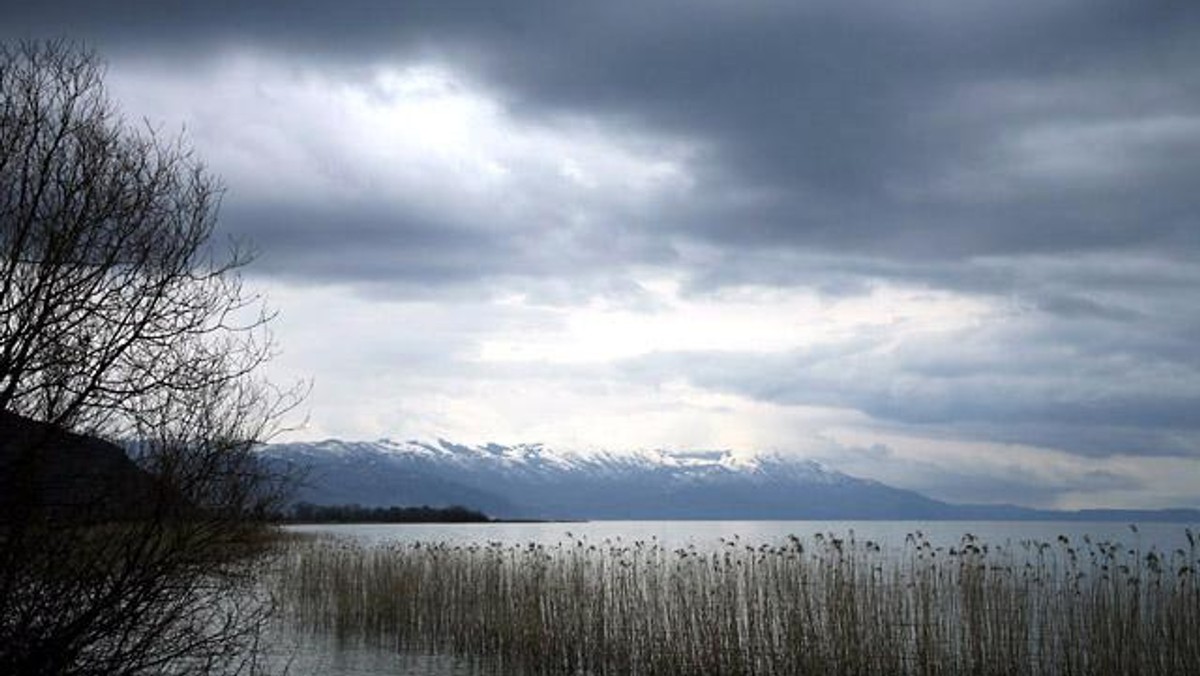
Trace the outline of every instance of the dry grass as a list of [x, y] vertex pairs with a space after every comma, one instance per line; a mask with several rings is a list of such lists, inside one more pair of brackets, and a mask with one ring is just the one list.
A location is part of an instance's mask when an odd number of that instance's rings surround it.
[[935, 548], [919, 533], [910, 534], [902, 550], [887, 552], [872, 542], [826, 535], [755, 547], [732, 539], [715, 551], [667, 548], [654, 541], [569, 540], [554, 546], [414, 544], [370, 547], [334, 540], [298, 541], [287, 556], [279, 585], [289, 618], [303, 630], [415, 652], [435, 652], [478, 657], [500, 673], [555, 674], [1200, 674], [1200, 562], [1194, 536], [1188, 531], [1189, 551], [1142, 551], [1107, 542], [1027, 541], [1009, 548], [986, 545], [969, 534], [954, 548]]

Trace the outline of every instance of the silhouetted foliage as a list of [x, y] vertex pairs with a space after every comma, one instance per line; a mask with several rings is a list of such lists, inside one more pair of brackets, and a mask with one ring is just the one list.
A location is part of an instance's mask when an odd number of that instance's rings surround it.
[[[0, 483], [5, 491], [0, 518], [0, 674], [87, 674], [204, 673], [254, 666], [243, 661], [269, 606], [254, 599], [247, 557], [266, 543], [259, 518], [277, 509], [284, 483], [259, 465], [253, 448], [274, 433], [281, 417], [302, 393], [276, 390], [254, 375], [274, 350], [265, 326], [271, 317], [258, 298], [244, 293], [239, 272], [251, 259], [241, 247], [212, 244], [221, 188], [180, 139], [164, 140], [153, 129], [128, 125], [104, 92], [102, 62], [92, 53], [66, 42], [0, 46], [0, 415]], [[101, 438], [129, 446], [135, 466]]]
[[411, 507], [394, 506], [384, 507], [365, 507], [357, 504], [337, 505], [320, 505], [304, 502], [299, 502], [291, 508], [287, 517], [288, 521], [308, 523], [479, 523], [490, 522], [489, 517], [480, 512], [458, 505], [441, 508], [427, 506]]

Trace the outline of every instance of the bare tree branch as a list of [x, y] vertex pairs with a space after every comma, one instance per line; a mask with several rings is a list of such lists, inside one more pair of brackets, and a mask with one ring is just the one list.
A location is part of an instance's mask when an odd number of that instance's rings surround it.
[[[303, 386], [280, 391], [254, 375], [275, 352], [267, 326], [273, 315], [257, 296], [246, 293], [239, 273], [253, 258], [243, 246], [216, 247], [212, 240], [223, 189], [181, 139], [165, 139], [150, 126], [129, 126], [104, 91], [104, 64], [91, 52], [64, 41], [0, 46], [0, 479], [0, 615], [0, 674], [80, 674], [203, 673], [244, 663], [241, 650], [251, 646], [268, 606], [254, 603], [247, 555], [262, 548], [261, 519], [273, 510], [287, 483], [258, 464], [254, 448], [278, 431], [281, 419], [302, 398]], [[95, 436], [130, 444], [136, 467], [128, 459]], [[77, 476], [63, 480], [68, 465]]]

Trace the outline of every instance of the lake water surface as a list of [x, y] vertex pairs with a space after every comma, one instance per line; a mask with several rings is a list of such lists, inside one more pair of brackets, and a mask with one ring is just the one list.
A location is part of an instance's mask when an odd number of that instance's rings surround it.
[[656, 540], [668, 548], [695, 546], [699, 548], [720, 547], [723, 542], [736, 538], [742, 543], [753, 545], [780, 543], [792, 535], [808, 541], [818, 534], [875, 541], [886, 548], [901, 548], [909, 534], [920, 533], [935, 546], [954, 546], [968, 533], [991, 545], [1017, 545], [1024, 540], [1054, 542], [1060, 535], [1079, 542], [1085, 535], [1094, 541], [1118, 542], [1129, 548], [1148, 550], [1152, 547], [1162, 552], [1187, 547], [1186, 529], [1190, 527], [1195, 535], [1200, 529], [1200, 524], [1158, 523], [1132, 525], [1118, 522], [1074, 522], [866, 521], [592, 521], [575, 523], [399, 524], [320, 524], [287, 526], [288, 531], [349, 538], [365, 544], [436, 542], [459, 544], [496, 542], [505, 545], [522, 545], [532, 542], [549, 546], [574, 539], [585, 538], [594, 543], [620, 540], [624, 542]]

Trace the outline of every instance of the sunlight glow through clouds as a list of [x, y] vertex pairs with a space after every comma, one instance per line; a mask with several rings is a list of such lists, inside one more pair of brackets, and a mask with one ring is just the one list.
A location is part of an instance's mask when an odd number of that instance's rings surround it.
[[442, 437], [460, 442], [543, 443], [576, 448], [722, 448], [807, 454], [840, 469], [947, 499], [1046, 505], [1197, 505], [1200, 388], [1198, 195], [1200, 136], [1196, 2], [1152, 11], [1084, 0], [1026, 3], [931, 0], [914, 4], [695, 3], [685, 15], [654, 3], [503, 3], [478, 12], [454, 3], [377, 3], [369, 13], [342, 2], [315, 12], [306, 3], [244, 3], [174, 12], [143, 2], [94, 12], [29, 2], [0, 22], [8, 40], [59, 34], [94, 47], [108, 63], [104, 82], [128, 121], [184, 143], [226, 187], [217, 228], [260, 251], [245, 280], [280, 312], [272, 326], [283, 354], [263, 374], [279, 383], [311, 378], [310, 424], [289, 438]]
[[[433, 302], [373, 297], [354, 285], [274, 288], [268, 295], [281, 311], [278, 332], [287, 336], [284, 355], [270, 368], [282, 380], [312, 377], [314, 421], [297, 436], [363, 438], [365, 430], [427, 438], [445, 436], [462, 442], [537, 441], [578, 449], [723, 448], [738, 452], [775, 451], [824, 457], [843, 469], [909, 486], [922, 486], [922, 468], [953, 472], [963, 457], [991, 456], [993, 474], [1022, 477], [1040, 464], [1043, 477], [1077, 477], [1095, 466], [1064, 454], [989, 445], [966, 455], [955, 440], [941, 447], [935, 438], [884, 439], [893, 456], [867, 458], [861, 468], [838, 430], [870, 429], [870, 420], [857, 410], [771, 402], [699, 386], [685, 370], [661, 379], [620, 374], [621, 363], [654, 354], [763, 355], [862, 344], [879, 360], [895, 349], [940, 345], [960, 331], [994, 321], [1007, 311], [979, 297], [882, 282], [851, 295], [827, 296], [804, 286], [725, 285], [707, 293], [689, 293], [691, 279], [667, 265], [633, 265], [608, 277], [637, 290], [633, 297], [587, 292], [546, 295], [536, 282], [532, 293], [498, 278], [479, 296]], [[352, 205], [361, 201], [450, 215], [476, 233], [501, 232], [524, 238], [524, 246], [589, 256], [588, 245], [614, 246], [613, 214], [652, 212], [662, 200], [685, 197], [694, 187], [688, 163], [697, 148], [673, 140], [641, 135], [581, 118], [520, 119], [487, 91], [439, 66], [378, 67], [352, 78], [243, 53], [227, 55], [199, 69], [191, 82], [160, 76], [152, 66], [116, 71], [114, 92], [129, 108], [152, 119], [183, 120], [200, 153], [234, 190], [231, 201], [250, 195], [264, 204]], [[811, 373], [859, 378], [853, 358], [815, 366]], [[382, 231], [405, 224], [387, 221], [387, 212], [367, 229]], [[695, 244], [672, 242], [678, 256], [695, 256]], [[591, 227], [610, 234], [603, 243], [588, 239]], [[211, 93], [199, 102], [189, 94], [198, 87]]]
[[[114, 69], [111, 88], [126, 107], [152, 120], [182, 120], [205, 161], [241, 194], [272, 196], [279, 200], [368, 199], [425, 200], [454, 195], [456, 202], [470, 196], [492, 200], [490, 208], [521, 201], [545, 189], [546, 180], [563, 190], [600, 191], [636, 200], [672, 190], [685, 190], [692, 184], [685, 166], [694, 149], [678, 141], [646, 138], [627, 130], [600, 127], [589, 119], [564, 117], [534, 122], [514, 116], [499, 100], [461, 75], [436, 64], [378, 66], [351, 79], [336, 70], [327, 72], [300, 65], [284, 65], [264, 54], [234, 51], [198, 68], [195, 75], [186, 81], [166, 77], [152, 65]], [[200, 106], [190, 94], [198, 89], [209, 93]]]
[[[553, 363], [588, 363], [613, 361], [658, 352], [721, 351], [769, 353], [855, 338], [864, 331], [887, 326], [896, 342], [914, 333], [949, 331], [975, 324], [993, 310], [984, 302], [946, 293], [879, 286], [869, 294], [829, 300], [806, 288], [781, 290], [746, 287], [720, 294], [689, 297], [680, 294], [680, 284], [669, 279], [659, 279], [641, 284], [652, 295], [655, 311], [645, 312], [595, 300], [584, 306], [549, 309], [562, 319], [543, 328], [489, 337], [480, 344], [480, 361], [543, 361]], [[525, 306], [525, 300], [518, 296], [505, 301], [513, 307]]]
[[721, 449], [744, 455], [763, 451], [808, 454], [818, 447], [811, 430], [846, 424], [860, 416], [854, 412], [816, 407], [781, 406], [726, 394], [714, 393], [676, 379], [654, 385], [611, 379], [594, 373], [592, 378], [579, 378], [569, 381], [552, 378], [526, 379], [518, 382], [481, 378], [462, 383], [453, 393], [396, 395], [396, 406], [406, 417], [405, 433], [432, 438], [449, 433], [457, 442], [472, 443], [537, 441], [561, 449], [619, 452], [659, 449]]
[[[418, 303], [368, 299], [347, 288], [320, 287], [302, 290], [277, 285], [269, 289], [273, 304], [281, 311], [278, 328], [290, 338], [280, 359], [271, 366], [282, 380], [310, 375], [316, 380], [310, 405], [323, 413], [301, 436], [361, 438], [362, 427], [421, 437], [444, 436], [465, 442], [538, 441], [574, 448], [639, 449], [658, 447], [706, 447], [746, 451], [818, 452], [823, 447], [815, 435], [831, 425], [862, 424], [865, 416], [854, 410], [767, 402], [699, 386], [680, 376], [640, 379], [614, 369], [624, 360], [653, 351], [723, 351], [746, 353], [781, 351], [818, 343], [836, 346], [883, 327], [892, 340], [940, 334], [983, 319], [991, 311], [983, 303], [939, 293], [880, 288], [868, 296], [830, 301], [809, 292], [743, 289], [710, 296], [681, 296], [678, 283], [661, 278], [644, 284], [658, 302], [654, 311], [640, 312], [597, 300], [583, 307], [533, 305], [522, 296], [506, 296], [494, 302]], [[403, 369], [380, 368], [397, 360], [409, 365]]]

